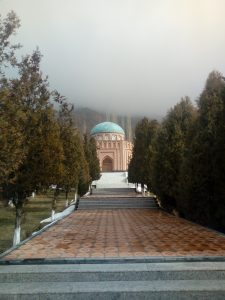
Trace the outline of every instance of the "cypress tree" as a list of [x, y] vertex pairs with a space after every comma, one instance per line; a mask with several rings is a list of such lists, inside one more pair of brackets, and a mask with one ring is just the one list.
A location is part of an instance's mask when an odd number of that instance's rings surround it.
[[143, 118], [137, 125], [135, 129], [134, 147], [133, 151], [133, 155], [129, 165], [128, 172], [128, 178], [129, 182], [137, 183], [141, 183], [143, 189], [145, 184], [150, 188], [151, 182], [150, 166], [152, 161], [151, 151], [150, 147], [152, 144], [157, 133], [158, 127], [158, 121], [150, 121], [146, 118]]
[[97, 148], [95, 139], [92, 136], [89, 140], [86, 134], [84, 137], [84, 147], [86, 159], [88, 163], [89, 167], [89, 172], [91, 180], [91, 181], [98, 180], [100, 177], [100, 167], [99, 160], [97, 156]]
[[195, 115], [195, 111], [190, 99], [187, 97], [183, 99], [169, 111], [162, 124], [154, 149], [154, 164], [152, 173], [153, 181], [153, 190], [159, 197], [163, 207], [169, 210], [176, 208], [178, 199], [179, 183], [179, 176], [186, 145], [186, 138]]
[[225, 230], [224, 213], [224, 202], [225, 198], [223, 189], [224, 171], [225, 164], [223, 151], [225, 147], [224, 132], [224, 91], [225, 83], [221, 74], [213, 70], [207, 79], [205, 88], [200, 97], [198, 103], [198, 118], [192, 130], [189, 148], [185, 156], [180, 184], [180, 198], [183, 198], [183, 203], [180, 208], [185, 217], [198, 222], [221, 230]]
[[[88, 137], [87, 135], [84, 135], [84, 147], [85, 157], [88, 164], [89, 173], [90, 179], [90, 185], [92, 181], [97, 180], [100, 178], [100, 167], [99, 160], [97, 156], [97, 152], [96, 143], [95, 139], [93, 137], [89, 138]], [[90, 188], [90, 192], [91, 190], [91, 186]]]
[[47, 79], [43, 77], [40, 68], [41, 53], [37, 50], [31, 56], [27, 56], [18, 64], [19, 70], [19, 78], [11, 80], [9, 87], [12, 95], [12, 100], [20, 106], [25, 115], [22, 126], [23, 135], [26, 142], [24, 146], [26, 154], [18, 169], [10, 174], [6, 180], [9, 192], [12, 196], [16, 211], [16, 226], [14, 244], [19, 243], [19, 235], [22, 211], [24, 203], [33, 191], [39, 188], [45, 188], [52, 184], [58, 185], [63, 171], [62, 158], [63, 160], [63, 150], [60, 138], [59, 126], [56, 121], [51, 101], [52, 93], [49, 91]]

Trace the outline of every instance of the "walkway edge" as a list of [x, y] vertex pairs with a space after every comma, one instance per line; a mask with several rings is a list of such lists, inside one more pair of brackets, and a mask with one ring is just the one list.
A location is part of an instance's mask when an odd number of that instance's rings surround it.
[[225, 262], [225, 256], [148, 256], [146, 257], [138, 257], [104, 258], [78, 258], [80, 259], [73, 258], [51, 259], [38, 258], [32, 259], [24, 259], [4, 260], [0, 260], [0, 265], [31, 265], [38, 264], [42, 265], [53, 264], [107, 264], [133, 263], [160, 263], [167, 262], [165, 263], [184, 262]]
[[60, 221], [64, 219], [73, 213], [74, 213], [75, 210], [75, 205], [72, 206], [74, 206], [74, 210], [72, 211], [68, 214], [59, 218], [52, 222], [46, 225], [38, 231], [33, 232], [29, 237], [22, 241], [17, 245], [10, 248], [4, 252], [0, 254], [0, 266], [2, 263], [1, 259], [5, 256], [9, 254], [13, 251], [15, 250], [26, 243], [31, 240], [35, 237], [46, 231], [51, 227], [53, 226]]

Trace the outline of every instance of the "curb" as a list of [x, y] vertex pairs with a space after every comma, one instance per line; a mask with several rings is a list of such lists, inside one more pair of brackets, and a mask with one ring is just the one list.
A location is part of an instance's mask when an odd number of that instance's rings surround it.
[[76, 205], [72, 204], [74, 205], [74, 211], [73, 211], [67, 215], [60, 218], [46, 225], [38, 231], [33, 232], [29, 237], [22, 241], [17, 245], [10, 248], [4, 252], [0, 254], [0, 266], [2, 263], [1, 259], [5, 256], [12, 252], [13, 251], [17, 249], [35, 237], [41, 234], [46, 231], [51, 227], [55, 225], [57, 223], [70, 215], [75, 212], [77, 208]]
[[38, 264], [42, 265], [57, 264], [109, 264], [132, 263], [158, 263], [191, 262], [225, 262], [225, 256], [151, 256], [153, 257], [147, 256], [149, 257], [128, 257], [114, 258], [116, 257], [110, 258], [78, 258], [80, 259], [73, 258], [51, 259], [40, 258], [30, 259], [26, 259], [4, 260], [0, 260], [0, 265], [34, 265]]

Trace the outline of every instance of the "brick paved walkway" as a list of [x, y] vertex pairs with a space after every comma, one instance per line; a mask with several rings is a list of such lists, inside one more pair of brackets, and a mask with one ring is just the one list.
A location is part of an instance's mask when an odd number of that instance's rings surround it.
[[79, 210], [73, 213], [68, 217], [60, 221], [46, 231], [30, 240], [19, 248], [8, 255], [3, 259], [46, 258], [91, 258], [114, 257], [169, 256], [220, 256], [225, 255], [225, 237], [205, 228], [175, 217], [159, 210], [143, 209], [116, 209], [112, 210]]

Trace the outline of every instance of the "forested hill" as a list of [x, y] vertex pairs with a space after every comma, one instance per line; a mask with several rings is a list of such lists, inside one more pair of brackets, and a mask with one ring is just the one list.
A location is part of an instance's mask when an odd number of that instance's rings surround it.
[[135, 116], [114, 114], [106, 112], [101, 112], [97, 111], [87, 108], [77, 108], [74, 112], [74, 116], [76, 124], [76, 125], [84, 135], [84, 133], [89, 133], [92, 128], [97, 124], [101, 122], [109, 121], [114, 122], [120, 125], [125, 131], [127, 139], [131, 141], [133, 139], [134, 133], [134, 129], [139, 120], [140, 120], [144, 117], [142, 116], [138, 116], [140, 117]]

